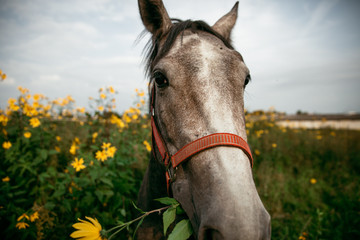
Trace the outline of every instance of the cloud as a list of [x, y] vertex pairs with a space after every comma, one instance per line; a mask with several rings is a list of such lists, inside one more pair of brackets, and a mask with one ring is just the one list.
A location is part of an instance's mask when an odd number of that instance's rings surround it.
[[339, 1], [337, 0], [325, 0], [327, 1], [321, 0], [317, 5], [313, 11], [313, 7], [314, 8], [313, 4], [309, 5], [306, 6], [310, 16], [310, 18], [306, 25], [302, 30], [301, 36], [302, 35], [307, 35], [316, 33], [319, 28], [321, 24], [323, 28], [324, 24], [328, 24], [327, 17], [330, 11]]

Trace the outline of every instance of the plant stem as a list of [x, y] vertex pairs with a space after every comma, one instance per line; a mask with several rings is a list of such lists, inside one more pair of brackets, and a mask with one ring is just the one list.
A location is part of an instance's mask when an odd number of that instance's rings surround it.
[[152, 210], [148, 212], [145, 212], [144, 214], [137, 218], [126, 223], [121, 224], [114, 227], [106, 231], [108, 233], [117, 229], [120, 228], [120, 229], [113, 233], [108, 239], [109, 240], [115, 235], [124, 229], [125, 227], [130, 225], [135, 222], [140, 220], [140, 219], [144, 218], [149, 215], [156, 212], [161, 213], [161, 211], [165, 210], [171, 207], [173, 205], [169, 205], [158, 209]]

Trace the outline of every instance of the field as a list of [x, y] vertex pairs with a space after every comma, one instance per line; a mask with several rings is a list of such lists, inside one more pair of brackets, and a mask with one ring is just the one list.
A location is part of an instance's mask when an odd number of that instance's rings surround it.
[[[114, 99], [116, 92], [112, 87], [99, 90], [99, 97], [89, 99], [93, 109], [76, 108], [74, 101], [70, 96], [52, 100], [40, 94], [31, 94], [27, 89], [19, 88], [20, 93], [18, 97], [8, 101], [8, 108], [0, 111], [0, 178], [0, 224], [2, 239], [67, 239], [74, 230], [72, 226], [79, 218], [83, 219], [87, 216], [97, 218], [104, 228], [108, 229], [115, 225], [135, 218], [138, 214], [131, 203], [136, 201], [137, 194], [150, 153], [151, 134], [148, 117], [146, 113], [146, 97], [144, 92], [137, 90], [134, 106], [120, 115], [113, 111], [116, 103]], [[263, 113], [246, 113], [249, 143], [254, 156], [254, 177], [260, 197], [272, 217], [272, 239], [360, 239], [360, 131], [322, 129], [318, 130], [290, 129], [276, 126], [274, 119], [275, 113], [270, 111]], [[122, 239], [130, 239], [135, 229], [131, 228], [118, 237]]]

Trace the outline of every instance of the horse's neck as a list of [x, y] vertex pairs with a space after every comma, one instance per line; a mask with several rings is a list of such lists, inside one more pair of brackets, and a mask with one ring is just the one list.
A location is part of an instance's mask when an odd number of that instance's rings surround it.
[[[144, 211], [148, 211], [156, 209], [163, 207], [160, 203], [153, 200], [155, 199], [167, 196], [166, 185], [165, 173], [165, 169], [154, 157], [152, 153], [151, 156], [148, 167], [145, 174], [139, 193], [138, 198], [138, 207]], [[162, 221], [162, 215], [154, 213], [145, 218], [144, 222], [139, 229], [137, 233], [137, 239], [163, 239], [162, 228], [163, 230]]]
[[148, 167], [145, 174], [139, 193], [138, 199], [138, 203], [140, 208], [145, 211], [153, 210], [157, 207], [161, 207], [161, 204], [153, 200], [155, 199], [167, 196], [166, 185], [165, 173], [165, 169], [163, 165], [161, 165], [154, 157], [152, 153], [151, 156]]

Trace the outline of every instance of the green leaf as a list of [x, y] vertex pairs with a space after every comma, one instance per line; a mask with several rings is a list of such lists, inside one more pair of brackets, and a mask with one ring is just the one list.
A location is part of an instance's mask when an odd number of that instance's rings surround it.
[[104, 198], [104, 195], [102, 191], [100, 190], [95, 190], [95, 194], [100, 202], [102, 203]]
[[170, 207], [170, 208], [166, 210], [163, 214], [163, 221], [164, 231], [164, 235], [166, 235], [167, 230], [170, 225], [174, 222], [176, 215], [176, 207]]
[[179, 203], [174, 198], [164, 197], [165, 198], [154, 199], [154, 200], [166, 205], [179, 205]]
[[185, 219], [176, 224], [176, 225], [171, 233], [168, 238], [168, 240], [185, 240], [189, 238], [192, 235], [193, 231], [190, 221], [191, 220]]
[[49, 150], [48, 153], [49, 155], [53, 155], [58, 154], [60, 153], [56, 150]]
[[145, 217], [141, 219], [137, 225], [133, 234], [133, 239], [135, 239], [135, 235], [138, 229], [142, 223], [145, 218]]
[[54, 210], [52, 209], [57, 205], [55, 203], [51, 202], [47, 202], [46, 204], [45, 202], [44, 208], [47, 208], [45, 209], [52, 211], [50, 210]]
[[145, 212], [141, 209], [136, 206], [134, 202], [132, 202], [133, 205], [135, 209], [139, 211], [140, 213], [144, 214]]
[[99, 150], [99, 147], [96, 145], [91, 145], [90, 148], [94, 150]]
[[106, 178], [100, 178], [100, 181], [108, 185], [113, 188], [114, 187], [112, 181], [110, 179]]
[[46, 160], [48, 155], [48, 151], [45, 149], [41, 149], [40, 151], [40, 155], [43, 160]]
[[176, 210], [176, 214], [179, 215], [185, 214], [185, 212], [183, 208], [179, 205], [180, 206], [177, 206]]

